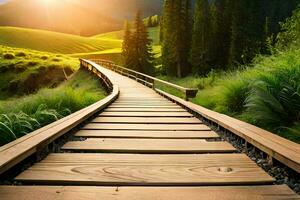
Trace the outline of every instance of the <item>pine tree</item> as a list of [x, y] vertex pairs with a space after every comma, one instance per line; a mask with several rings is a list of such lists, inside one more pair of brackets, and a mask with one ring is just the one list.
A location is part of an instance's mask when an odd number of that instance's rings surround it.
[[180, 77], [187, 75], [190, 71], [190, 66], [188, 60], [188, 53], [190, 46], [190, 30], [191, 26], [190, 11], [190, 0], [166, 0], [164, 5], [163, 26], [161, 30], [163, 36], [162, 49], [163, 65], [168, 75]]
[[174, 36], [173, 32], [172, 32], [174, 28], [173, 19], [174, 1], [172, 0], [165, 0], [164, 4], [163, 13], [163, 17], [161, 25], [161, 31], [162, 51], [162, 65], [167, 75], [176, 76], [175, 61], [172, 50], [173, 44], [172, 44], [174, 40], [173, 37]]
[[[130, 42], [128, 46], [129, 48], [129, 57], [128, 59], [130, 63], [129, 68], [137, 71], [151, 75], [155, 74], [154, 73], [154, 69], [152, 64], [153, 60], [153, 56], [151, 46], [151, 40], [150, 40], [148, 35], [147, 28], [142, 19], [141, 16], [140, 12], [138, 12], [135, 19], [134, 25], [135, 30], [132, 34], [131, 32]], [[124, 40], [125, 42], [125, 37]]]
[[125, 67], [131, 68], [132, 62], [133, 52], [133, 48], [132, 43], [133, 45], [132, 36], [130, 25], [128, 21], [125, 22], [124, 31], [124, 37], [122, 47], [122, 54], [124, 62]]
[[153, 21], [152, 16], [150, 16], [147, 21], [147, 27], [153, 27]]
[[209, 47], [210, 49], [209, 42], [210, 25], [209, 10], [209, 5], [208, 0], [197, 0], [196, 5], [194, 16], [194, 24], [192, 38], [192, 45], [190, 53], [190, 61], [193, 66], [195, 71], [198, 73], [202, 74], [206, 74], [209, 70], [208, 64], [209, 56]]
[[211, 25], [211, 32], [210, 48], [212, 48], [210, 52], [210, 65], [218, 69], [226, 69], [228, 65], [231, 39], [231, 31], [232, 1], [230, 0], [215, 0], [212, 6], [210, 15], [211, 17], [210, 21]]

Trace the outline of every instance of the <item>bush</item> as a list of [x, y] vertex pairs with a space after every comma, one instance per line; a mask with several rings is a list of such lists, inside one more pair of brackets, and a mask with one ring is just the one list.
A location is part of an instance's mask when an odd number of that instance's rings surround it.
[[48, 56], [41, 56], [42, 61], [43, 60], [47, 60], [48, 58]]
[[4, 59], [10, 60], [15, 58], [14, 54], [9, 53], [5, 53], [3, 56]]
[[15, 55], [18, 57], [25, 57], [27, 55], [23, 52], [19, 52]]
[[226, 85], [224, 85], [222, 90], [220, 92], [221, 98], [223, 98], [223, 106], [227, 108], [229, 112], [234, 113], [240, 113], [244, 111], [245, 109], [245, 101], [247, 97], [249, 91], [249, 87], [247, 82], [241, 79], [236, 79], [238, 80], [232, 80], [227, 82]]
[[269, 75], [265, 75], [261, 77], [257, 81], [253, 83], [251, 91], [249, 96], [246, 101], [246, 105], [248, 113], [252, 115], [256, 118], [259, 125], [275, 130], [281, 129], [281, 128], [293, 126], [296, 122], [300, 121], [300, 65], [299, 67], [282, 69], [275, 72]]
[[0, 126], [0, 145], [5, 144], [32, 131], [44, 126], [85, 107], [105, 97], [106, 94], [100, 86], [99, 80], [91, 76], [88, 72], [80, 70], [69, 80], [55, 89], [41, 89], [35, 94], [24, 97], [1, 102], [0, 107]]

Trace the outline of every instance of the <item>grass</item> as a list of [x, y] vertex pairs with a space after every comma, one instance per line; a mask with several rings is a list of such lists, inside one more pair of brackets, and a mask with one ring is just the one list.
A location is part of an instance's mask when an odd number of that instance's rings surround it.
[[0, 67], [0, 99], [4, 99], [8, 97], [19, 95], [29, 94], [37, 91], [41, 88], [46, 87], [55, 87], [67, 78], [65, 77], [68, 76], [78, 69], [79, 65], [78, 59], [65, 56], [60, 54], [56, 54], [36, 51], [26, 49], [6, 47], [7, 46], [0, 46], [0, 60], [1, 58]]
[[[166, 77], [159, 77], [172, 82], [187, 87], [195, 87], [200, 90], [196, 98], [192, 100], [195, 103], [216, 111], [226, 114], [258, 126], [278, 134], [293, 141], [300, 143], [300, 54], [300, 50], [289, 50], [289, 51], [277, 53], [276, 55], [265, 57], [261, 56], [256, 58], [252, 66], [245, 67], [233, 72], [212, 72], [206, 77], [199, 77], [191, 76], [181, 79]], [[161, 88], [176, 95], [180, 96], [178, 92], [167, 88]]]
[[[114, 63], [122, 64], [121, 51], [122, 53], [121, 46], [118, 48], [114, 48], [96, 52], [85, 53], [75, 54], [71, 54], [70, 56], [76, 57], [91, 58], [106, 59], [116, 62]], [[155, 59], [158, 60], [161, 56], [161, 47], [159, 43], [159, 27], [150, 27], [152, 28], [148, 28], [149, 36], [152, 41], [153, 48], [153, 52], [155, 56]], [[106, 40], [117, 40], [121, 42], [122, 44], [124, 33], [123, 29], [122, 31], [116, 31], [97, 35], [92, 38], [94, 38]]]
[[46, 88], [40, 90], [35, 94], [34, 94], [19, 98], [14, 98], [4, 101], [0, 101], [0, 145], [3, 145], [27, 134], [39, 128], [55, 121], [87, 106], [105, 97], [106, 95], [97, 78], [91, 76], [87, 71], [79, 70], [70, 79], [54, 89]]
[[[122, 30], [118, 31], [110, 32], [106, 33], [97, 35], [92, 38], [102, 39], [119, 40], [121, 40], [122, 42], [124, 35], [124, 30]], [[158, 45], [159, 43], [159, 27], [150, 27], [152, 28], [148, 28], [149, 38], [153, 41], [153, 45]]]
[[25, 48], [40, 51], [65, 54], [84, 53], [100, 51], [121, 47], [121, 41], [117, 39], [96, 37], [84, 37], [73, 35], [41, 30], [21, 28], [0, 26], [0, 45], [19, 48]]

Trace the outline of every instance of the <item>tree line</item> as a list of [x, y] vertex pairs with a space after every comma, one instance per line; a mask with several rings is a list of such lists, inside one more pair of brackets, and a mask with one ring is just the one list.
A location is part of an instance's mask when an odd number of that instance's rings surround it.
[[181, 77], [193, 72], [199, 74], [204, 75], [213, 69], [226, 69], [250, 63], [257, 54], [268, 54], [268, 45], [272, 45], [275, 41], [276, 36], [280, 29], [279, 22], [290, 16], [298, 4], [299, 0], [200, 0], [196, 0], [196, 4], [194, 10], [190, 0], [165, 0], [161, 22], [161, 33], [160, 37], [162, 46], [162, 65], [167, 75]]

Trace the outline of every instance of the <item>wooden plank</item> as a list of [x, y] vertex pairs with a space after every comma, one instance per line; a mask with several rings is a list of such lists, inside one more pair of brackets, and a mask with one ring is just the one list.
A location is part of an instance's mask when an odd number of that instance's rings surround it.
[[163, 139], [206, 139], [219, 138], [218, 134], [212, 131], [135, 131], [121, 130], [123, 131], [117, 130], [80, 130], [74, 135], [77, 137], [83, 137], [104, 138], [134, 138]]
[[199, 119], [195, 118], [180, 118], [170, 117], [160, 118], [150, 117], [146, 118], [140, 117], [129, 117], [131, 118], [123, 117], [98, 117], [93, 120], [92, 119], [92, 123], [126, 123], [131, 124], [129, 123], [139, 124], [137, 123], [146, 124], [191, 124], [202, 124], [202, 123]]
[[175, 101], [179, 104], [184, 106], [199, 114], [205, 118], [210, 120], [216, 123], [235, 134], [244, 139], [249, 143], [253, 145], [262, 151], [299, 173], [300, 173], [300, 144], [290, 141], [277, 135], [252, 125], [233, 118], [207, 109], [198, 105], [183, 100], [179, 98], [159, 90], [156, 90], [161, 94]]
[[42, 161], [34, 165], [16, 177], [16, 180], [29, 183], [35, 183], [85, 185], [111, 185], [126, 186], [130, 185], [151, 186], [173, 186], [178, 185], [182, 186], [201, 185], [239, 185], [262, 184], [269, 184], [275, 180], [271, 177], [245, 155], [241, 154], [211, 154], [189, 155], [155, 155], [133, 154], [70, 154], [66, 153], [64, 154], [52, 154]]
[[193, 117], [193, 115], [187, 112], [145, 112], [147, 113], [141, 112], [107, 112], [105, 111], [98, 115], [101, 117]]
[[146, 102], [142, 103], [115, 103], [111, 105], [114, 106], [120, 106], [127, 107], [131, 106], [142, 107], [157, 107], [172, 106], [176, 105], [177, 104], [169, 103], [149, 103]]
[[66, 143], [62, 148], [64, 150], [89, 151], [104, 152], [127, 153], [204, 153], [223, 152], [221, 153], [230, 152], [236, 152], [236, 150], [233, 146], [226, 142], [208, 142], [204, 140], [180, 139], [167, 139], [163, 140], [157, 139], [127, 139], [97, 138], [89, 138], [84, 141], [74, 141]]
[[81, 129], [88, 130], [168, 130], [177, 131], [182, 130], [191, 131], [207, 131], [211, 130], [209, 127], [203, 124], [119, 124], [111, 123], [113, 124], [105, 123], [90, 123], [86, 125]]
[[263, 200], [295, 200], [300, 198], [299, 195], [295, 194], [287, 185], [269, 185], [267, 186], [226, 186], [192, 187], [106, 187], [84, 186], [80, 187], [72, 186], [0, 186], [0, 195], [2, 200], [81, 200], [185, 200], [183, 199], [192, 200]]
[[187, 111], [181, 108], [157, 108], [154, 107], [150, 108], [108, 108], [104, 111], [109, 112], [187, 112]]
[[141, 105], [120, 105], [113, 104], [107, 108], [154, 108], [152, 107], [159, 108], [165, 108], [163, 109], [169, 108], [173, 109], [174, 108], [180, 108], [182, 107], [175, 105], [177, 104], [171, 105], [164, 105], [166, 106], [162, 105], [163, 106], [157, 105], [159, 106], [146, 105], [142, 106], [144, 105], [140, 106]]
[[[119, 91], [118, 87], [115, 85], [111, 94], [105, 98], [87, 107], [57, 121], [33, 132], [10, 143], [1, 147], [0, 148], [0, 175], [6, 171], [41, 149], [55, 140], [68, 132], [78, 125], [97, 113], [106, 107], [117, 98]], [[109, 75], [106, 76], [110, 77]]]

